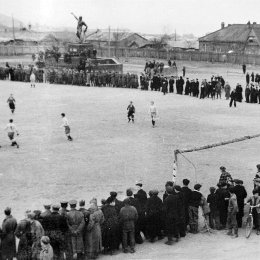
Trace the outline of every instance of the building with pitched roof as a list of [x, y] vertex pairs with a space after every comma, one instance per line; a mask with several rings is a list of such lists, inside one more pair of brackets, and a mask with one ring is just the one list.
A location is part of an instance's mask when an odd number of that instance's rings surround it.
[[210, 33], [205, 36], [199, 38], [199, 50], [203, 52], [228, 53], [249, 54], [260, 55], [260, 24], [247, 22], [247, 24], [230, 24], [226, 27], [224, 23], [221, 23], [221, 29], [214, 32]]

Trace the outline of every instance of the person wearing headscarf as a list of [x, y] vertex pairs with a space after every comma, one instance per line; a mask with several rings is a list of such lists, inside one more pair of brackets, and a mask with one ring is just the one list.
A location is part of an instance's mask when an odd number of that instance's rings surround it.
[[102, 211], [98, 208], [96, 203], [96, 199], [91, 201], [93, 202], [92, 203], [89, 209], [90, 214], [89, 218], [89, 222], [87, 226], [87, 230], [85, 239], [86, 241], [86, 252], [88, 259], [95, 259], [101, 251], [102, 249], [102, 244], [101, 225], [103, 224], [104, 220], [104, 216]]

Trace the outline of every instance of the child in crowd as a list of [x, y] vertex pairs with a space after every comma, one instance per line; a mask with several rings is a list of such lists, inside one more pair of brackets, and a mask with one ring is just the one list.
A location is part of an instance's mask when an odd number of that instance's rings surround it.
[[40, 253], [40, 260], [53, 260], [53, 249], [51, 245], [50, 244], [50, 240], [48, 236], [42, 236], [41, 241], [41, 245], [42, 249]]
[[256, 207], [252, 209], [253, 218], [254, 222], [254, 227], [255, 227], [257, 231], [257, 235], [259, 235], [260, 233], [260, 199], [258, 191], [258, 189], [254, 189], [253, 192], [253, 196], [252, 196], [246, 201], [251, 205], [249, 206], [254, 206]]

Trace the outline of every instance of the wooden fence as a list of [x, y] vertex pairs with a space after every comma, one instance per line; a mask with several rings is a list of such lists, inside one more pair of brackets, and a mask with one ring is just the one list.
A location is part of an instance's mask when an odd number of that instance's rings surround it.
[[[167, 60], [171, 58], [172, 59], [177, 60], [198, 61], [215, 62], [241, 64], [246, 63], [244, 64], [260, 65], [260, 55], [235, 54], [233, 53], [228, 54], [207, 52], [193, 51], [176, 50], [174, 51], [146, 49], [119, 48], [110, 48], [109, 52], [108, 48], [96, 47], [97, 52], [97, 56], [104, 57], [112, 57], [121, 57], [128, 58], [135, 57], [147, 59], [163, 59]], [[6, 46], [0, 45], [0, 56], [21, 55], [26, 55], [36, 53], [47, 49], [53, 46], [40, 45], [36, 46], [24, 46], [18, 45], [14, 46], [10, 45]], [[63, 52], [65, 51], [65, 47], [60, 47], [60, 51]]]

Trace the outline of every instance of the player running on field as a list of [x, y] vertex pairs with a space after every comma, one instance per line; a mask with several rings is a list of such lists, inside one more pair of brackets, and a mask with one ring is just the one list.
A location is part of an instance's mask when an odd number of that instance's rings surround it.
[[70, 128], [67, 118], [65, 117], [65, 113], [61, 113], [63, 125], [62, 123], [61, 127], [64, 127], [65, 129], [65, 133], [69, 141], [72, 141], [73, 139], [70, 135]]
[[18, 146], [15, 136], [19, 136], [19, 133], [17, 129], [15, 124], [13, 123], [13, 119], [10, 119], [8, 124], [7, 125], [5, 129], [7, 131], [8, 135], [9, 138], [12, 143], [11, 146], [17, 146], [17, 148], [19, 148], [19, 144]]
[[158, 111], [155, 105], [154, 106], [154, 101], [151, 101], [151, 106], [150, 104], [149, 112], [151, 116], [152, 122], [152, 126], [155, 127], [155, 121], [158, 115]]
[[127, 118], [128, 116], [128, 124], [132, 119], [133, 124], [134, 122], [134, 120], [135, 108], [132, 101], [130, 101], [130, 103], [127, 108], [128, 113]]
[[15, 102], [16, 102], [13, 96], [13, 94], [10, 94], [10, 96], [7, 101], [7, 102], [9, 105], [9, 107], [12, 113], [13, 114], [15, 110]]

